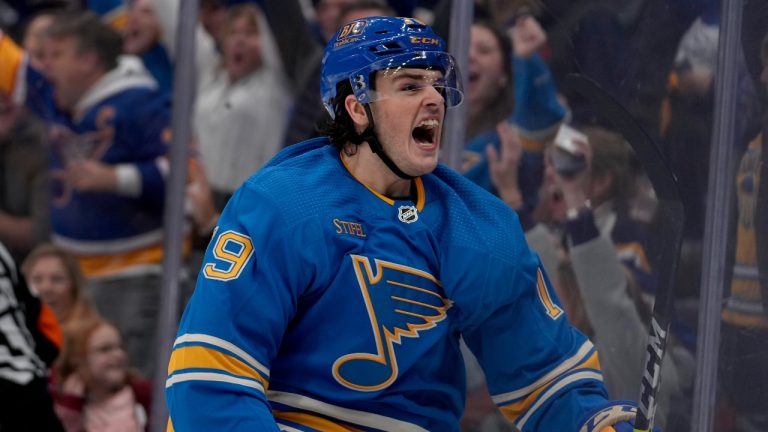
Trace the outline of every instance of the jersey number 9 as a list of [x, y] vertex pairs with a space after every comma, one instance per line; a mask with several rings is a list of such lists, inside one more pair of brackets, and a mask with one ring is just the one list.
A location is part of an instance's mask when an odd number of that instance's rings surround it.
[[244, 235], [230, 230], [219, 235], [212, 250], [212, 254], [215, 259], [215, 263], [209, 263], [204, 266], [203, 273], [206, 278], [224, 281], [236, 279], [241, 273], [253, 253], [253, 246], [250, 237]]

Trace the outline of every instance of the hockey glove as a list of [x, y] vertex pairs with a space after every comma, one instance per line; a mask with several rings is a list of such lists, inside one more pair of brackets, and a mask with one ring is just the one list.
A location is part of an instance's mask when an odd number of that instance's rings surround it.
[[[635, 432], [633, 421], [623, 421], [614, 425], [604, 428], [602, 432]], [[652, 428], [652, 432], [661, 432], [661, 429], [657, 427]], [[640, 432], [646, 432], [644, 431], [637, 431]]]
[[[605, 407], [594, 412], [580, 428], [578, 432], [634, 432], [634, 421], [637, 410], [635, 406], [625, 403], [616, 401]], [[661, 432], [660, 428], [654, 428], [652, 432]]]

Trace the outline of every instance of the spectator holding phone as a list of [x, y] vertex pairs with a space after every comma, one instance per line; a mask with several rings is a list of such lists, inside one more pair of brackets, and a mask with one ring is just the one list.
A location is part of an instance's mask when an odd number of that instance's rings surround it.
[[[654, 287], [654, 277], [646, 252], [649, 224], [633, 219], [629, 213], [629, 205], [635, 191], [630, 148], [619, 134], [597, 127], [588, 127], [578, 130], [565, 125], [560, 128], [551, 148], [547, 152], [545, 178], [539, 207], [536, 212], [536, 221], [548, 220], [549, 224], [539, 223], [525, 235], [531, 247], [538, 252], [548, 272], [555, 275], [555, 285], [559, 298], [564, 301], [569, 318], [599, 346], [600, 360], [606, 374], [605, 382], [612, 397], [635, 399], [637, 395], [643, 363], [650, 307], [644, 299]], [[666, 429], [679, 430], [671, 424], [682, 420], [666, 416], [683, 410], [674, 410], [692, 383], [692, 376], [684, 371], [693, 370], [692, 356], [679, 344], [672, 340], [664, 366], [664, 380], [661, 391], [657, 424]], [[515, 194], [500, 175], [516, 158], [508, 156], [519, 152], [519, 140], [508, 140], [492, 163], [495, 182], [501, 194]]]

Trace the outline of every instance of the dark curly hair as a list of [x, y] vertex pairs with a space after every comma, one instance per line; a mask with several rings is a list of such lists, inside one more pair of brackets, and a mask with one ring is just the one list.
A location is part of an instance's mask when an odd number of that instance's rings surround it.
[[347, 142], [353, 141], [359, 136], [355, 129], [354, 123], [351, 118], [345, 107], [345, 101], [346, 97], [353, 94], [351, 84], [348, 80], [343, 80], [337, 84], [337, 91], [332, 103], [335, 110], [335, 119], [332, 119], [327, 112], [317, 125], [317, 132], [328, 137], [332, 144], [340, 151]]

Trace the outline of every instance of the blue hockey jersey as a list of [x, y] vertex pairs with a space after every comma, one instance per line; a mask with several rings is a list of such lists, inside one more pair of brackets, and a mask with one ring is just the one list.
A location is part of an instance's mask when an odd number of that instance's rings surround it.
[[458, 339], [464, 338], [484, 369], [495, 404], [523, 431], [577, 431], [588, 415], [608, 402], [595, 350], [590, 341], [569, 324], [536, 255], [528, 249], [515, 213], [486, 191], [441, 164], [433, 173], [415, 179], [416, 200], [393, 200], [377, 193], [354, 178], [325, 137], [286, 148], [249, 180], [235, 194], [223, 212], [202, 265], [198, 285], [184, 313], [169, 364], [166, 395], [174, 430], [245, 430], [323, 431], [334, 430], [457, 431], [465, 400], [465, 375]]
[[[58, 110], [54, 102], [52, 85], [44, 76], [29, 65], [23, 52], [7, 37], [0, 32], [0, 91], [11, 93], [18, 103], [23, 103], [45, 121], [49, 131], [49, 159], [51, 183], [51, 207], [52, 238], [55, 243], [77, 257], [86, 276], [102, 276], [134, 271], [140, 267], [158, 267], [162, 256], [163, 207], [167, 166], [166, 155], [170, 138], [170, 99], [163, 93], [157, 91], [157, 84], [135, 57], [124, 56], [117, 67], [107, 73], [82, 96], [71, 115]], [[133, 191], [119, 193], [78, 191], [65, 181], [64, 171], [70, 161], [91, 159], [129, 171], [134, 179]]]

